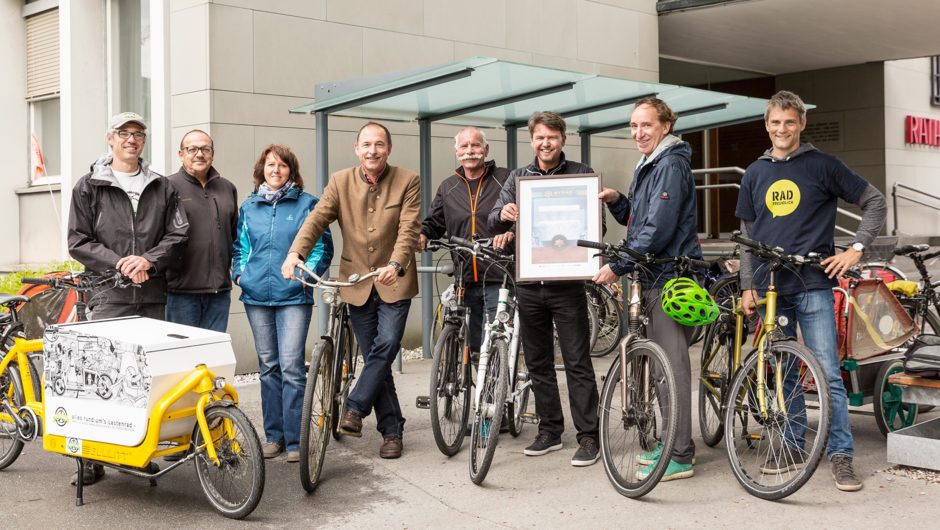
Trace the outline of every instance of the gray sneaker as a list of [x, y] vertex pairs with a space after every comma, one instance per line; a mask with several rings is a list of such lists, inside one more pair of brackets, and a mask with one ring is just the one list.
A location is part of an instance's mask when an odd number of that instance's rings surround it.
[[283, 446], [281, 444], [272, 442], [267, 442], [262, 445], [262, 451], [264, 459], [270, 459], [275, 457], [280, 454], [283, 450]]
[[858, 491], [863, 488], [861, 481], [856, 477], [853, 466], [853, 457], [841, 454], [835, 454], [831, 459], [831, 472], [837, 488], [842, 491], [851, 492]]
[[592, 465], [599, 459], [599, 448], [596, 441], [593, 437], [585, 436], [579, 442], [579, 447], [571, 460], [571, 465], [577, 467], [584, 467]]
[[535, 441], [524, 449], [524, 454], [528, 456], [541, 456], [553, 451], [560, 450], [563, 446], [562, 442], [559, 436], [552, 435], [547, 433], [539, 433], [536, 438]]
[[760, 468], [760, 473], [771, 475], [778, 475], [803, 468], [805, 465], [805, 451], [784, 445], [782, 448], [772, 451], [768, 454], [767, 458]]

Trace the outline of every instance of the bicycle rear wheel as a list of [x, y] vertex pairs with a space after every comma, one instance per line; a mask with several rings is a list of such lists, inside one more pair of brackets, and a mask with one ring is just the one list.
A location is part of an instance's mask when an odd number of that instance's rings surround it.
[[[650, 341], [642, 340], [633, 343], [624, 357], [615, 359], [608, 372], [601, 394], [600, 423], [599, 430], [601, 455], [607, 477], [618, 493], [631, 498], [638, 498], [650, 492], [660, 481], [670, 461], [677, 428], [674, 406], [677, 401], [675, 379], [672, 368], [660, 346]], [[654, 460], [652, 464], [640, 464], [641, 454], [661, 449], [660, 454], [665, 456]], [[620, 365], [624, 358], [626, 363], [625, 378]]]
[[460, 336], [460, 326], [453, 324], [447, 324], [441, 333], [433, 350], [430, 384], [430, 408], [432, 432], [438, 449], [447, 456], [454, 456], [462, 446], [470, 408], [469, 364], [463, 364], [463, 342]]
[[[209, 502], [224, 516], [235, 519], [242, 519], [253, 511], [262, 497], [265, 481], [265, 470], [260, 441], [254, 428], [247, 416], [235, 406], [217, 406], [206, 409], [206, 418], [212, 438], [209, 442], [213, 445], [219, 459], [219, 466], [212, 462], [204, 451], [195, 458], [195, 466], [200, 483]], [[201, 431], [197, 426], [193, 445], [199, 447], [208, 442], [204, 439]]]
[[331, 418], [335, 392], [333, 385], [335, 380], [333, 376], [334, 356], [333, 343], [328, 339], [320, 339], [315, 346], [308, 371], [301, 418], [299, 467], [301, 484], [307, 492], [313, 492], [318, 485], [329, 437], [328, 430], [332, 424]]
[[[727, 394], [729, 401], [725, 415], [725, 440], [730, 464], [735, 477], [748, 493], [766, 500], [782, 499], [800, 489], [813, 474], [819, 463], [828, 439], [831, 417], [831, 402], [828, 382], [820, 364], [813, 353], [792, 340], [769, 342], [765, 356], [764, 380], [761, 389], [758, 382], [758, 353], [749, 355], [733, 378]], [[811, 410], [804, 405], [806, 393], [816, 393], [819, 408]], [[766, 416], [762, 411], [759, 398], [761, 390], [765, 396]], [[783, 388], [777, 388], [776, 377], [778, 370], [784, 381]]]
[[[0, 469], [6, 468], [16, 460], [22, 451], [24, 444], [17, 435], [16, 425], [11, 417], [10, 419], [0, 419]], [[16, 408], [25, 405], [25, 399], [18, 364], [14, 362], [9, 364], [0, 377], [0, 395]], [[1, 409], [0, 414], [5, 414]]]
[[[521, 344], [520, 342], [514, 368], [513, 366], [514, 374], [512, 387], [510, 390], [510, 398], [507, 404], [508, 408], [507, 415], [509, 422], [508, 426], [510, 434], [514, 437], [518, 437], [521, 433], [524, 425], [523, 416], [527, 410], [531, 392], [531, 386]], [[520, 391], [519, 389], [525, 387]]]
[[346, 409], [346, 403], [351, 386], [354, 379], [359, 353], [355, 338], [348, 320], [340, 329], [337, 350], [341, 356], [340, 361], [340, 369], [334, 374], [333, 393], [336, 397], [332, 400], [330, 430], [334, 439], [339, 440], [342, 436], [338, 428], [341, 418]]
[[497, 338], [491, 345], [485, 373], [479, 384], [479, 402], [475, 410], [471, 433], [470, 458], [469, 467], [471, 480], [476, 484], [481, 484], [488, 473], [498, 441], [499, 432], [505, 404], [508, 382], [508, 345], [505, 339]]
[[[723, 399], [729, 386], [732, 373], [733, 349], [733, 328], [728, 330], [728, 324], [717, 322], [708, 327], [702, 348], [698, 395], [698, 417], [701, 434], [706, 445], [713, 447], [721, 441], [724, 432], [722, 407]], [[734, 315], [723, 315], [719, 318], [728, 318]]]
[[589, 303], [594, 306], [598, 328], [597, 337], [592, 346], [591, 355], [596, 357], [605, 356], [617, 347], [623, 334], [623, 326], [622, 309], [620, 303], [609, 289], [589, 282], [586, 286]]

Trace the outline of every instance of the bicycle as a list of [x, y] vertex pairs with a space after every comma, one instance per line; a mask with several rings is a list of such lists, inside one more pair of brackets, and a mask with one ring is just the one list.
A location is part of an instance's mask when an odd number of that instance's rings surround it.
[[[819, 255], [802, 256], [785, 254], [784, 250], [742, 237], [736, 230], [731, 239], [768, 263], [770, 274], [766, 297], [756, 303], [766, 306], [763, 322], [755, 340], [756, 348], [746, 355], [742, 354], [743, 342], [749, 333], [739, 294], [732, 295], [729, 305], [721, 306], [721, 313], [705, 342], [699, 391], [704, 393], [710, 412], [722, 419], [718, 424], [703, 424], [703, 438], [712, 446], [724, 437], [730, 466], [737, 480], [749, 494], [767, 500], [779, 500], [799, 490], [812, 475], [819, 463], [828, 438], [831, 416], [831, 402], [828, 381], [815, 355], [792, 338], [782, 335], [782, 327], [788, 324], [785, 317], [777, 315], [777, 272], [787, 266], [818, 266], [821, 260]], [[817, 409], [812, 412], [806, 410], [804, 392], [817, 395]]]
[[[462, 447], [471, 405], [470, 392], [472, 381], [470, 347], [470, 313], [464, 302], [465, 288], [465, 260], [458, 258], [453, 260], [454, 267], [448, 269], [454, 277], [454, 282], [441, 297], [443, 327], [434, 345], [431, 368], [430, 391], [427, 404], [430, 411], [432, 432], [438, 449], [447, 456], [454, 456]], [[431, 252], [446, 248], [452, 252], [472, 252], [474, 244], [456, 236], [429, 241], [426, 248]], [[486, 257], [488, 262], [500, 256], [478, 240], [480, 254]]]
[[[644, 300], [641, 276], [650, 275], [649, 265], [675, 263], [677, 275], [681, 277], [694, 267], [708, 267], [707, 262], [686, 257], [656, 257], [635, 252], [623, 243], [616, 245], [579, 240], [576, 245], [598, 250], [600, 255], [610, 261], [617, 261], [625, 254], [635, 265], [627, 277], [628, 293], [626, 301], [628, 317], [627, 334], [619, 343], [619, 353], [606, 374], [600, 397], [599, 422], [599, 445], [606, 475], [617, 492], [631, 498], [638, 498], [651, 492], [662, 478], [670, 462], [677, 429], [676, 413], [677, 391], [673, 369], [665, 353], [659, 345], [646, 337], [645, 327], [649, 320]], [[655, 451], [664, 456], [650, 461], [641, 455]]]
[[940, 334], [940, 295], [937, 291], [937, 287], [940, 287], [940, 280], [934, 282], [925, 263], [940, 256], [940, 250], [928, 253], [930, 247], [924, 243], [919, 245], [908, 245], [894, 250], [894, 254], [898, 256], [905, 256], [912, 260], [920, 276], [920, 284], [910, 285], [916, 289], [909, 289], [905, 292], [898, 292], [899, 289], [895, 289], [895, 294], [901, 303], [912, 317], [921, 333]]
[[604, 285], [599, 285], [592, 282], [585, 282], [585, 288], [590, 310], [597, 317], [590, 321], [598, 327], [597, 331], [592, 333], [592, 337], [595, 337], [592, 343], [591, 356], [596, 357], [606, 356], [616, 348], [623, 336], [623, 293], [620, 284]]
[[[339, 288], [352, 286], [377, 276], [379, 271], [373, 271], [362, 276], [353, 273], [346, 281], [328, 280], [320, 277], [299, 263], [296, 268], [305, 273], [296, 275], [297, 279], [306, 286], [321, 289], [321, 299], [329, 307], [327, 334], [320, 337], [313, 349], [307, 375], [301, 418], [299, 467], [301, 484], [307, 492], [313, 492], [319, 484], [324, 459], [329, 440], [327, 428], [337, 440], [342, 436], [339, 425], [355, 375], [359, 354], [352, 329], [347, 305], [342, 299]], [[311, 282], [305, 279], [304, 274], [315, 281]]]
[[467, 249], [474, 255], [482, 255], [502, 270], [504, 274], [498, 297], [497, 310], [493, 320], [485, 323], [477, 372], [473, 411], [473, 420], [470, 430], [470, 448], [469, 471], [472, 482], [479, 485], [483, 482], [490, 468], [504, 418], [509, 421], [508, 430], [514, 438], [521, 434], [524, 423], [535, 422], [533, 414], [527, 412], [532, 383], [529, 379], [520, 345], [520, 315], [509, 288], [512, 267], [507, 259], [479, 242], [473, 243], [452, 237], [451, 241]]
[[[18, 458], [25, 444], [43, 435], [43, 449], [75, 458], [79, 477], [76, 483], [76, 505], [83, 505], [83, 482], [80, 478], [86, 460], [150, 481], [155, 486], [157, 479], [187, 462], [194, 462], [201, 487], [211, 505], [225, 517], [240, 519], [250, 514], [260, 501], [264, 487], [264, 463], [261, 457], [261, 444], [249, 419], [237, 406], [238, 394], [225, 380], [214, 373], [204, 364], [199, 364], [158, 398], [142, 423], [134, 427], [142, 429], [142, 439], [134, 445], [107, 439], [105, 435], [93, 434], [80, 438], [67, 431], [77, 416], [91, 417], [99, 425], [94, 400], [69, 400], [69, 408], [55, 405], [53, 396], [48, 396], [50, 411], [42, 397], [38, 371], [29, 355], [45, 351], [44, 366], [48, 389], [52, 384], [48, 377], [64, 365], [63, 357], [81, 354], [70, 347], [69, 336], [78, 340], [84, 327], [101, 328], [109, 321], [86, 322], [47, 326], [43, 339], [27, 340], [21, 336], [23, 324], [18, 318], [17, 305], [29, 302], [27, 297], [2, 295], [0, 302], [9, 311], [0, 334], [0, 344], [9, 345], [0, 364], [0, 469], [6, 468]], [[73, 277], [24, 279], [23, 283], [44, 284], [59, 289], [70, 288], [86, 293], [101, 287], [121, 286], [126, 281], [117, 274], [102, 276], [85, 273]], [[166, 326], [167, 337], [185, 337], [178, 332], [192, 328], [152, 320], [152, 325]], [[172, 454], [186, 455], [162, 470], [151, 461]], [[120, 320], [125, 329], [131, 329], [136, 318]], [[99, 348], [115, 343], [98, 337]], [[234, 356], [229, 348], [227, 353], [234, 367]], [[184, 431], [179, 434], [180, 420]]]

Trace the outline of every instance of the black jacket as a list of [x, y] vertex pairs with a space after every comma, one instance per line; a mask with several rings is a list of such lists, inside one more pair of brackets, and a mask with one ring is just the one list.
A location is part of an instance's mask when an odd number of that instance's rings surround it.
[[[457, 168], [453, 174], [442, 182], [430, 206], [428, 215], [422, 223], [421, 233], [429, 239], [442, 238], [445, 234], [470, 239], [481, 239], [490, 238], [503, 232], [491, 230], [488, 219], [491, 209], [498, 199], [510, 174], [508, 169], [496, 167], [495, 161], [490, 161], [485, 164], [486, 169], [483, 177], [477, 180], [466, 180], [463, 167]], [[502, 275], [488, 269], [484, 271], [478, 261], [477, 281], [502, 281]], [[472, 266], [467, 265], [464, 278], [469, 282], [475, 281]], [[475, 214], [471, 217], [471, 192], [476, 200]], [[462, 253], [458, 256], [467, 255]]]
[[232, 290], [230, 270], [238, 215], [238, 199], [236, 186], [221, 176], [214, 167], [210, 167], [205, 188], [195, 177], [189, 174], [181, 167], [177, 173], [167, 178], [176, 190], [189, 223], [188, 240], [184, 252], [167, 274], [169, 292], [193, 294], [212, 293]]
[[99, 272], [113, 270], [120, 259], [129, 255], [143, 256], [154, 265], [149, 272], [150, 278], [139, 287], [104, 290], [92, 294], [89, 305], [93, 308], [97, 303], [127, 304], [166, 303], [166, 270], [177, 258], [187, 238], [188, 223], [184, 210], [180, 208], [178, 195], [167, 179], [152, 171], [141, 161], [142, 177], [148, 179], [139, 198], [136, 215], [126, 193], [118, 184], [111, 170], [111, 156], [107, 155], [94, 163], [90, 172], [79, 179], [73, 189], [69, 215], [68, 238], [69, 254], [89, 270]]

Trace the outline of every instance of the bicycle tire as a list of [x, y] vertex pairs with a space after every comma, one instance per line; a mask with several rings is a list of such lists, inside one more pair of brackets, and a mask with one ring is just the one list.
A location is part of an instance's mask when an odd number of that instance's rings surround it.
[[[736, 272], [719, 278], [708, 290], [713, 299], [722, 308], [732, 309], [728, 301], [733, 294], [737, 294], [740, 290], [739, 285], [739, 276]], [[708, 329], [716, 324], [715, 323], [695, 327], [690, 342], [690, 346], [698, 343], [705, 338]]]
[[704, 443], [710, 447], [714, 447], [722, 440], [724, 432], [724, 419], [722, 409], [724, 397], [730, 384], [732, 373], [734, 335], [722, 325], [708, 326], [702, 348], [698, 395], [698, 417], [700, 430]]
[[930, 334], [940, 334], [940, 319], [932, 308], [927, 308], [923, 315], [919, 309], [919, 304], [927, 304], [928, 301], [908, 298], [901, 301], [901, 305], [913, 319], [919, 334], [923, 333]]
[[431, 430], [438, 448], [445, 456], [455, 456], [462, 446], [470, 408], [469, 364], [463, 365], [463, 342], [460, 336], [460, 326], [455, 324], [447, 324], [441, 333], [433, 349], [430, 384], [430, 402]]
[[877, 427], [884, 437], [889, 433], [915, 424], [919, 410], [917, 404], [904, 402], [901, 388], [891, 384], [887, 380], [890, 375], [904, 371], [902, 359], [894, 359], [881, 364], [876, 376], [873, 397], [873, 410]]
[[621, 305], [609, 289], [587, 282], [586, 289], [593, 292], [595, 297], [599, 297], [601, 303], [596, 303], [591, 297], [592, 292], [589, 292], [589, 303], [595, 306], [595, 311], [599, 328], [591, 350], [591, 356], [596, 357], [606, 356], [616, 349], [623, 335], [623, 315]]
[[496, 338], [490, 346], [490, 354], [479, 392], [480, 400], [474, 414], [474, 420], [471, 430], [469, 471], [472, 482], [477, 485], [481, 484], [487, 475], [498, 443], [499, 432], [505, 404], [508, 382], [508, 343], [502, 338]]
[[[531, 384], [528, 384], [528, 372], [520, 342], [515, 362], [513, 383], [510, 392], [511, 399], [507, 402], [507, 417], [509, 420], [509, 432], [513, 438], [520, 436], [524, 426], [523, 415], [527, 410], [531, 392]], [[527, 385], [524, 390], [517, 394], [517, 389], [523, 385]]]
[[[11, 421], [0, 421], [0, 470], [4, 469], [16, 461], [22, 451], [25, 444], [16, 434], [16, 425]], [[21, 407], [26, 403], [18, 365], [16, 362], [11, 362], [0, 376], [0, 394], [8, 400], [16, 407]]]
[[[265, 468], [260, 441], [252, 424], [244, 412], [234, 406], [214, 406], [205, 410], [206, 420], [213, 435], [211, 442], [215, 448], [220, 461], [218, 466], [209, 459], [207, 453], [203, 452], [195, 458], [195, 465], [200, 484], [207, 498], [214, 508], [227, 518], [242, 519], [254, 510], [262, 497], [265, 483]], [[199, 447], [205, 444], [201, 430], [197, 426], [194, 438], [194, 446]], [[236, 490], [230, 494], [220, 491], [230, 487]]]
[[[763, 418], [759, 407], [756, 370], [759, 354], [754, 353], [748, 356], [733, 378], [728, 393], [725, 415], [725, 441], [730, 466], [737, 480], [749, 494], [765, 500], [780, 500], [799, 490], [810, 478], [820, 462], [828, 439], [831, 419], [831, 397], [828, 382], [821, 366], [813, 353], [793, 340], [782, 340], [769, 343], [766, 353], [764, 390], [769, 417]], [[775, 377], [776, 371], [782, 367], [781, 377], [790, 372], [797, 378], [789, 391], [785, 383], [779, 398], [784, 402], [784, 409], [779, 408]], [[805, 408], [805, 391], [814, 389], [818, 398], [816, 411]], [[787, 419], [788, 414], [801, 418], [800, 409], [805, 412], [805, 426]], [[787, 443], [787, 435], [806, 438], [802, 443], [798, 440]]]
[[338, 429], [339, 423], [346, 408], [346, 404], [351, 384], [346, 383], [354, 380], [358, 356], [358, 346], [348, 320], [341, 328], [341, 334], [338, 339], [338, 346], [336, 350], [342, 353], [340, 368], [336, 371], [332, 388], [337, 398], [332, 400], [330, 428], [331, 436], [338, 441], [342, 436]]
[[307, 492], [313, 492], [319, 484], [325, 454], [329, 439], [327, 431], [332, 424], [331, 418], [333, 398], [334, 394], [332, 373], [334, 364], [333, 345], [329, 338], [321, 338], [314, 347], [308, 371], [301, 418], [300, 441], [300, 456], [299, 463], [301, 484]]
[[[639, 340], [632, 343], [624, 356], [616, 358], [608, 371], [601, 394], [599, 421], [600, 452], [606, 475], [616, 491], [625, 497], [638, 498], [648, 494], [659, 482], [669, 464], [677, 429], [676, 412], [673, 404], [677, 403], [677, 393], [674, 372], [662, 348], [650, 340]], [[660, 443], [664, 457], [656, 459], [652, 464], [639, 464], [640, 455], [655, 449]], [[626, 361], [626, 381], [622, 381], [621, 364]], [[627, 404], [623, 402], [623, 384], [626, 389]], [[641, 477], [641, 471], [648, 472]]]

